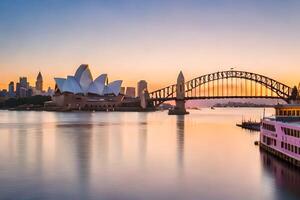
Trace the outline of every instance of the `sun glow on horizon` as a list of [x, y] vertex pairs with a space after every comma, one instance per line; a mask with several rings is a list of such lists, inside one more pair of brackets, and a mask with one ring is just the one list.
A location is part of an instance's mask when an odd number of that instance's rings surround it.
[[[300, 2], [296, 1], [282, 2], [256, 1], [231, 2], [219, 0], [218, 3], [210, 1], [159, 1], [155, 0], [150, 2], [144, 1], [112, 2], [100, 1], [94, 2], [42, 1], [29, 1], [17, 3], [10, 2], [0, 3], [0, 22], [3, 26], [0, 36], [2, 43], [0, 50], [0, 67], [2, 76], [0, 82], [0, 88], [7, 88], [10, 81], [17, 82], [20, 76], [27, 76], [31, 85], [34, 85], [38, 71], [42, 72], [44, 79], [44, 88], [54, 87], [54, 77], [64, 77], [68, 75], [72, 75], [79, 65], [83, 63], [88, 63], [95, 78], [96, 74], [107, 73], [111, 80], [123, 79], [123, 86], [135, 86], [139, 80], [147, 80], [150, 91], [175, 83], [178, 74], [181, 69], [187, 80], [206, 74], [229, 69], [232, 65], [236, 69], [262, 74], [291, 86], [298, 85], [300, 69], [300, 62], [299, 58], [300, 46], [299, 34]], [[30, 23], [33, 19], [37, 19], [36, 23]]]

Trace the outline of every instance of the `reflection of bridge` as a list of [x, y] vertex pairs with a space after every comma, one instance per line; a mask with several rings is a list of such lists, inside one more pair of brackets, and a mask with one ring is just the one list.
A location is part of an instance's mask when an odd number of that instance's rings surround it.
[[297, 99], [298, 93], [297, 88], [292, 88], [271, 78], [258, 74], [249, 72], [229, 70], [231, 71], [223, 71], [204, 75], [185, 82], [183, 74], [180, 71], [177, 81], [177, 83], [161, 89], [149, 93], [151, 101], [156, 107], [166, 101], [175, 100], [177, 109], [184, 109], [184, 100], [201, 99], [213, 99], [236, 98], [252, 98], [275, 99], [281, 99], [287, 102]]

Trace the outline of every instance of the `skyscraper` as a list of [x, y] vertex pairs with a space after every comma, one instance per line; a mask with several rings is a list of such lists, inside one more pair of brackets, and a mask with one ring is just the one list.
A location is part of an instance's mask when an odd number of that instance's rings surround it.
[[19, 97], [23, 98], [26, 97], [27, 97], [27, 89], [23, 87], [20, 87], [20, 93]]
[[16, 97], [19, 97], [20, 95], [20, 83], [16, 83]]
[[35, 87], [36, 85], [36, 90], [40, 92], [44, 91], [43, 90], [43, 78], [41, 72], [39, 72], [37, 78], [36, 83]]
[[14, 83], [15, 82], [11, 81], [8, 86], [8, 93], [9, 97], [14, 97], [15, 96], [14, 89]]
[[16, 91], [17, 97], [26, 97], [27, 95], [27, 91], [29, 88], [29, 83], [27, 81], [27, 77], [20, 77], [19, 79], [19, 83], [17, 83], [16, 87]]
[[20, 77], [19, 79], [20, 87], [25, 88], [27, 91], [28, 87], [27, 77]]
[[136, 93], [135, 88], [136, 87], [128, 87], [126, 88], [126, 92], [125, 96], [128, 97], [134, 98]]

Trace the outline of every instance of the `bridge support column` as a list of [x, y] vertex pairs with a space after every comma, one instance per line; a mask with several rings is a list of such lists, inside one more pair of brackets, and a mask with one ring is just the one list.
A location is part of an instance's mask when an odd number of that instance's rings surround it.
[[168, 115], [183, 115], [188, 114], [190, 113], [186, 111], [185, 106], [185, 80], [182, 71], [180, 71], [180, 72], [177, 79], [176, 92], [176, 101], [175, 99], [176, 104], [175, 108], [171, 110], [170, 109]]

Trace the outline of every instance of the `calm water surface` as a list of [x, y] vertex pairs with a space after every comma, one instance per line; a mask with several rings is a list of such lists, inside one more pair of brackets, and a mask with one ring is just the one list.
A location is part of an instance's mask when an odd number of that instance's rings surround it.
[[[269, 200], [278, 199], [300, 199], [300, 171], [259, 150], [254, 141], [258, 140], [258, 133], [246, 131], [235, 126], [236, 122], [241, 121], [243, 114], [245, 118], [259, 119], [263, 113], [262, 109], [204, 109], [197, 111], [191, 111], [190, 115], [182, 117], [176, 116], [168, 116], [166, 112], [142, 113], [120, 113], [116, 112], [106, 113], [66, 113], [44, 112], [18, 112], [0, 111], [0, 199], [56, 199], [60, 200], [70, 199], [74, 200], [81, 199], [126, 199], [130, 200], [147, 199], [151, 200], [156, 199], [211, 199], [215, 200], [224, 199], [232, 200], [259, 199]], [[270, 115], [274, 110], [267, 110]]]

